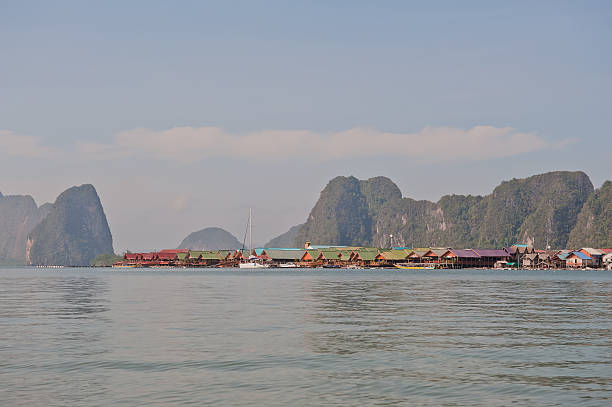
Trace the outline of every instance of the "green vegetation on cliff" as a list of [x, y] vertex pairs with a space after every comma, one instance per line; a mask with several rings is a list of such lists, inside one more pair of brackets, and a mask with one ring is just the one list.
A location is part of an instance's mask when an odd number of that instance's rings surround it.
[[356, 177], [336, 177], [330, 181], [321, 193], [320, 198], [312, 210], [306, 222], [296, 235], [296, 245], [302, 245], [307, 240], [329, 244], [346, 245], [367, 245], [371, 238], [372, 219], [370, 214], [367, 200], [361, 190], [361, 183]]
[[31, 232], [28, 239], [29, 249], [27, 255], [31, 264], [36, 265], [55, 265], [88, 266], [97, 255], [113, 252], [112, 237], [103, 208], [95, 188], [90, 183], [76, 187], [72, 187], [60, 194], [50, 210], [49, 214]]
[[533, 243], [536, 247], [544, 248], [548, 245], [558, 248], [563, 248], [567, 245], [570, 232], [576, 222], [577, 216], [588, 197], [593, 191], [593, 186], [587, 175], [582, 172], [551, 172], [522, 179], [514, 179], [500, 184], [484, 201], [485, 205], [481, 236], [475, 243], [481, 246], [507, 245], [516, 242]]
[[502, 182], [491, 194], [484, 196], [447, 195], [442, 197], [437, 203], [403, 198], [398, 187], [389, 178], [379, 177], [360, 182], [355, 177], [336, 177], [326, 186], [304, 225], [297, 234], [294, 244], [299, 247], [307, 239], [317, 244], [396, 246], [414, 246], [499, 247], [519, 242], [531, 243], [538, 247], [566, 247], [570, 233], [585, 202], [594, 189], [587, 175], [582, 172], [551, 172], [526, 178]]
[[375, 216], [378, 212], [386, 203], [396, 201], [402, 198], [401, 190], [388, 178], [379, 176], [369, 179], [360, 181], [360, 192], [365, 197], [369, 210], [370, 216]]
[[95, 257], [90, 263], [91, 266], [102, 267], [110, 267], [115, 263], [123, 260], [123, 257], [117, 255], [113, 253], [107, 253], [105, 254], [101, 254]]
[[575, 226], [570, 234], [569, 245], [575, 247], [581, 246], [599, 248], [612, 248], [612, 181], [607, 181], [588, 198], [579, 215]]

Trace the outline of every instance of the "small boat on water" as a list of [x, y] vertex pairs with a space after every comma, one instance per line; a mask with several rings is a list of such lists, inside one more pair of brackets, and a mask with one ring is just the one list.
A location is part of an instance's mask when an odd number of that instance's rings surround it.
[[252, 269], [267, 268], [270, 266], [254, 261], [247, 261], [249, 262], [239, 263], [239, 268], [244, 269]]
[[431, 270], [435, 269], [435, 265], [426, 265], [412, 266], [399, 264], [395, 264], [395, 267], [399, 269], [414, 270]]
[[293, 263], [281, 263], [277, 266], [280, 268], [298, 268], [299, 266], [297, 264]]

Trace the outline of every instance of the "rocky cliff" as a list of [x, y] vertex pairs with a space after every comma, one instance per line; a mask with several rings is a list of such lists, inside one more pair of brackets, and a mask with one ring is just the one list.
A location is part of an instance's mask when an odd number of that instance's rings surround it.
[[29, 195], [21, 196], [4, 196], [0, 193], [0, 264], [19, 264], [23, 265], [25, 263], [26, 243], [27, 237], [34, 227], [39, 224], [48, 213], [50, 205], [46, 204], [38, 208], [33, 198]]
[[568, 245], [574, 247], [612, 248], [612, 181], [606, 181], [601, 188], [597, 189], [589, 197], [578, 216], [576, 224], [571, 233]]
[[420, 201], [402, 197], [398, 187], [388, 178], [377, 177], [362, 182], [353, 177], [336, 177], [325, 188], [303, 227], [297, 233], [294, 245], [299, 247], [308, 239], [314, 244], [397, 246], [414, 246], [499, 247], [519, 242], [531, 243], [538, 247], [566, 247], [570, 233], [576, 224], [578, 215], [587, 199], [593, 192], [593, 186], [586, 174], [582, 172], [563, 172], [559, 171], [503, 182], [490, 194], [485, 196], [453, 195], [443, 196], [438, 202]]
[[306, 222], [296, 234], [295, 244], [298, 248], [303, 245], [305, 241], [310, 240], [314, 243], [345, 245], [362, 245], [370, 243], [375, 232], [374, 227], [376, 218], [384, 206], [401, 199], [401, 191], [390, 179], [383, 177], [377, 177], [361, 181], [354, 177], [344, 177], [340, 176], [331, 180], [321, 193], [320, 197], [311, 212]]
[[76, 187], [72, 187], [60, 194], [53, 205], [49, 209], [49, 213], [29, 234], [26, 258], [31, 265], [56, 265], [87, 266], [99, 254], [113, 253], [112, 237], [103, 208], [98, 195], [93, 185], [86, 184]]

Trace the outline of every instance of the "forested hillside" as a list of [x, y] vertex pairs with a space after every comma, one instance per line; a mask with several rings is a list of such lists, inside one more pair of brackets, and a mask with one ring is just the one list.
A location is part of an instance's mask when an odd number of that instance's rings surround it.
[[[514, 179], [502, 182], [491, 194], [485, 196], [455, 195], [443, 196], [438, 202], [420, 201], [402, 197], [399, 189], [389, 178], [379, 177], [361, 181], [353, 177], [336, 177], [326, 186], [302, 228], [297, 232], [294, 245], [300, 247], [307, 239], [314, 244], [394, 246], [414, 246], [497, 247], [521, 242], [534, 244], [538, 248], [553, 247], [562, 248], [567, 246], [572, 231], [587, 199], [591, 202], [589, 212], [581, 215], [582, 222], [588, 225], [588, 219], [596, 217], [601, 228], [594, 234], [603, 236], [594, 241], [605, 242], [610, 236], [610, 228], [605, 226], [610, 214], [610, 208], [603, 205], [609, 189], [608, 183], [595, 197], [592, 183], [585, 173], [560, 171], [537, 175], [523, 179]], [[575, 243], [582, 238], [575, 232], [576, 238]]]
[[576, 225], [571, 232], [568, 245], [572, 247], [585, 246], [587, 247], [612, 248], [612, 181], [606, 181], [601, 188], [597, 189], [587, 200], [578, 217]]

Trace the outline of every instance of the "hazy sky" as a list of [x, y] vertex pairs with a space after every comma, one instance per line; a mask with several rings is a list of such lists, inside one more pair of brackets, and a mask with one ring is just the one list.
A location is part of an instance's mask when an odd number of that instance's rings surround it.
[[353, 1], [299, 2], [278, 1], [160, 2], [0, 1], [0, 193], [33, 195], [39, 205], [52, 200], [69, 186], [93, 182], [105, 207], [117, 251], [175, 247], [188, 233], [209, 226], [221, 226], [242, 239], [249, 206], [254, 208], [254, 241], [262, 243], [305, 219], [321, 190], [334, 175], [354, 175], [362, 179], [383, 174], [397, 182], [406, 197], [435, 200], [446, 193], [487, 194], [502, 180], [560, 169], [587, 171], [596, 187], [612, 176], [611, 142], [612, 138], [612, 3], [605, 1], [566, 2], [504, 1], [461, 2]]

